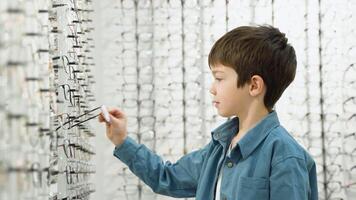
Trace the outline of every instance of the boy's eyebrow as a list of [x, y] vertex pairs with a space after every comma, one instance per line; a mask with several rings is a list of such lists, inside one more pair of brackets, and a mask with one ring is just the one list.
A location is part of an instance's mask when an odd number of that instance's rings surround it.
[[224, 71], [216, 70], [212, 70], [212, 73], [215, 74], [221, 72], [219, 73], [224, 73]]
[[214, 71], [214, 69], [210, 71], [214, 72], [212, 73], [215, 74], [219, 72], [224, 73], [224, 71], [222, 70], [215, 69]]

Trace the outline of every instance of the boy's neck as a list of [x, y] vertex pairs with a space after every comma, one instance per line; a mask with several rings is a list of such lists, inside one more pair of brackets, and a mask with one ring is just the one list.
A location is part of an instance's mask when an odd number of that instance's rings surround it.
[[248, 110], [244, 113], [242, 113], [238, 116], [239, 120], [239, 128], [238, 132], [234, 137], [231, 143], [232, 146], [235, 146], [236, 143], [252, 128], [265, 117], [269, 114], [269, 111], [264, 107], [256, 107]]

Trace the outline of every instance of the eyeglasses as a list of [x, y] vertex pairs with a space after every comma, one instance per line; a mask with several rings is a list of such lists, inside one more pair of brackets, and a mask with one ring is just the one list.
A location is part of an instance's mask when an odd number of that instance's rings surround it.
[[[92, 115], [95, 111], [99, 111], [101, 107], [102, 106], [100, 106], [85, 112], [86, 113], [76, 116], [71, 116], [67, 114], [66, 121], [65, 121], [59, 126], [55, 129], [57, 131], [62, 128], [69, 130], [70, 129], [74, 127], [75, 127], [79, 126], [85, 122], [86, 122], [92, 119], [97, 118], [100, 114], [101, 113]], [[85, 119], [82, 119], [83, 118]]]
[[[95, 109], [90, 110], [90, 105], [94, 98], [91, 87], [94, 82], [92, 73], [90, 69], [94, 63], [91, 54], [94, 47], [93, 40], [89, 35], [94, 29], [91, 25], [92, 21], [88, 13], [92, 12], [88, 2], [80, 2], [72, 0], [54, 1], [31, 0], [23, 4], [16, 2], [10, 4], [5, 1], [1, 1], [0, 12], [1, 16], [0, 23], [1, 34], [0, 45], [0, 77], [6, 76], [0, 81], [0, 90], [3, 86], [3, 80], [5, 89], [4, 98], [0, 98], [0, 139], [1, 146], [0, 177], [8, 183], [4, 191], [0, 191], [0, 198], [11, 199], [42, 199], [55, 198], [86, 199], [94, 190], [92, 186], [88, 184], [90, 174], [94, 173], [93, 166], [89, 164], [94, 153], [94, 148], [90, 145], [88, 137], [94, 136], [90, 124], [82, 124], [98, 114]], [[59, 193], [57, 197], [48, 194], [54, 188], [59, 188]], [[60, 41], [65, 45], [57, 45], [62, 35], [65, 39]], [[58, 184], [66, 184], [71, 186], [58, 187]], [[10, 194], [14, 189], [18, 192]], [[68, 193], [67, 198], [62, 195]], [[53, 58], [48, 62], [49, 57]], [[64, 190], [73, 190], [68, 192]]]
[[[75, 107], [78, 103], [80, 95], [74, 93], [79, 91], [78, 90], [73, 88], [68, 84], [63, 84], [56, 87], [59, 89], [62, 89], [62, 93], [63, 93], [64, 100], [66, 100], [70, 102], [71, 106]], [[57, 89], [56, 93], [59, 94], [59, 92]], [[59, 101], [61, 101], [60, 99]]]

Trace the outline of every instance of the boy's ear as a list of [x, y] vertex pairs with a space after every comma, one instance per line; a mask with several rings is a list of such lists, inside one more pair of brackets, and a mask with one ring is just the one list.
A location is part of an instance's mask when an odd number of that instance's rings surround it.
[[250, 95], [255, 97], [256, 96], [257, 96], [264, 93], [265, 87], [265, 86], [264, 82], [261, 76], [257, 75], [253, 75], [250, 80], [249, 89]]

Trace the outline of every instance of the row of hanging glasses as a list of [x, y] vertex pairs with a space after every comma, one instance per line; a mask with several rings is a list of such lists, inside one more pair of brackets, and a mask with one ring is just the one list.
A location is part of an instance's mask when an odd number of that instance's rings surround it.
[[[216, 114], [213, 109], [208, 91], [211, 79], [210, 71], [207, 62], [207, 53], [216, 37], [214, 30], [218, 24], [214, 23], [215, 14], [205, 16], [201, 14], [212, 9], [220, 10], [221, 6], [215, 7], [214, 1], [189, 1], [173, 0], [149, 1], [124, 0], [104, 3], [106, 7], [102, 18], [105, 25], [112, 34], [105, 35], [104, 41], [107, 46], [102, 56], [105, 67], [103, 71], [104, 77], [105, 96], [109, 97], [106, 101], [121, 108], [128, 115], [128, 134], [140, 143], [144, 144], [167, 160], [173, 162], [183, 155], [204, 145], [210, 138], [209, 132], [217, 120]], [[141, 182], [120, 162], [113, 166], [109, 166], [103, 181], [105, 186], [102, 192], [108, 199], [116, 198], [121, 199], [166, 199], [170, 198], [155, 194], [145, 184]], [[106, 151], [113, 151], [111, 147]]]
[[95, 81], [91, 70], [94, 66], [93, 53], [92, 22], [91, 15], [93, 11], [91, 1], [85, 0], [43, 0], [13, 1], [8, 0], [0, 2], [0, 86], [2, 94], [0, 100], [0, 199], [89, 199], [90, 194], [95, 191], [94, 185], [90, 182], [90, 177], [96, 171], [91, 161], [96, 152], [90, 141], [91, 137], [95, 136], [88, 121], [96, 116], [99, 112], [98, 108], [92, 109], [95, 99], [91, 88]]

